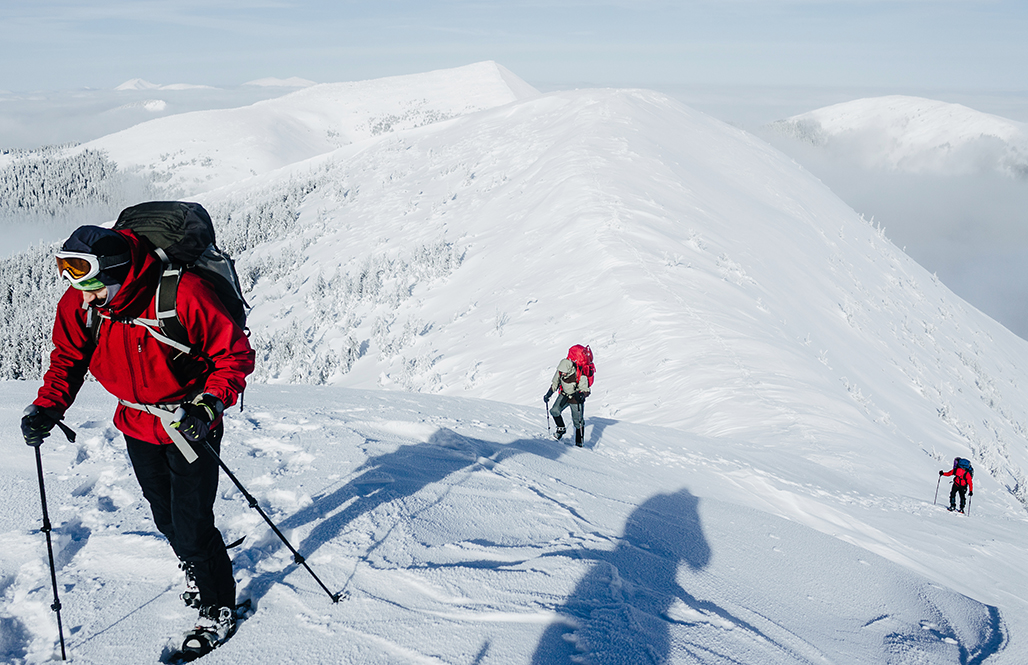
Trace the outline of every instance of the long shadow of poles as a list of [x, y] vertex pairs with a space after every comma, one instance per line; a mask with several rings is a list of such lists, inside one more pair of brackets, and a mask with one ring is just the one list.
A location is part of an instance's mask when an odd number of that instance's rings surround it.
[[[355, 470], [352, 478], [343, 486], [314, 498], [311, 504], [277, 524], [282, 531], [299, 528], [316, 522], [315, 526], [295, 548], [306, 558], [342, 533], [352, 521], [384, 504], [412, 496], [427, 486], [441, 481], [454, 474], [472, 471], [484, 457], [496, 464], [519, 454], [530, 454], [557, 459], [567, 451], [567, 447], [535, 439], [525, 439], [503, 444], [466, 437], [442, 427], [433, 434], [427, 442], [402, 446], [393, 452], [370, 459]], [[281, 583], [296, 569], [289, 565], [284, 570], [263, 573], [251, 579], [247, 587], [247, 594], [255, 604], [273, 585]], [[368, 549], [368, 553], [374, 550], [378, 543], [373, 543]]]

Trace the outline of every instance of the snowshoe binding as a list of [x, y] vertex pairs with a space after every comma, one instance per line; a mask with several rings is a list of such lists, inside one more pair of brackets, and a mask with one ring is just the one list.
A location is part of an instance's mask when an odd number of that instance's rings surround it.
[[183, 571], [185, 575], [185, 589], [179, 596], [188, 607], [199, 609], [201, 605], [200, 600], [200, 592], [196, 582], [192, 563], [182, 561], [179, 566]]
[[562, 426], [557, 426], [554, 436], [555, 440], [560, 440], [566, 432], [566, 428]]
[[199, 608], [199, 615], [194, 627], [184, 634], [179, 645], [166, 652], [163, 662], [175, 665], [192, 662], [206, 655], [226, 642], [235, 632], [238, 617], [245, 615], [250, 609], [250, 600], [234, 608], [208, 606]]

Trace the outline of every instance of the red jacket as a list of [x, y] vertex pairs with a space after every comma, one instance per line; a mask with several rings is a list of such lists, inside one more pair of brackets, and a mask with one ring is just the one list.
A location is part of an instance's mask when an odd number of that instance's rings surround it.
[[958, 467], [948, 472], [941, 474], [944, 476], [954, 476], [954, 483], [958, 486], [967, 486], [969, 491], [973, 492], [973, 481], [972, 476], [968, 473], [966, 469]]
[[[180, 352], [153, 338], [144, 327], [102, 319], [96, 343], [86, 326], [87, 314], [80, 291], [69, 287], [59, 302], [53, 330], [54, 348], [44, 380], [34, 404], [64, 413], [73, 402], [83, 382], [87, 369], [114, 397], [141, 404], [179, 403], [203, 392], [214, 395], [227, 407], [235, 403], [245, 384], [245, 377], [253, 371], [255, 356], [244, 333], [231, 318], [209, 285], [200, 277], [187, 271], [183, 274], [178, 288], [177, 312], [192, 345], [199, 345], [211, 362], [174, 367], [172, 360]], [[132, 266], [122, 286], [101, 311], [116, 318], [156, 318], [153, 300], [162, 264], [146, 244], [129, 231], [121, 231], [131, 247]], [[171, 443], [159, 419], [149, 414], [119, 405], [114, 418], [114, 425], [127, 436], [163, 445]]]

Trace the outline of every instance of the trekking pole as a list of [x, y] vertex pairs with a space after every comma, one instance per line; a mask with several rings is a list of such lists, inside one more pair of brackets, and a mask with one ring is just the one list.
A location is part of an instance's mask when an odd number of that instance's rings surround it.
[[552, 434], [550, 432], [550, 427], [549, 408], [548, 401], [544, 399], [544, 408], [546, 421], [546, 425], [548, 437], [552, 437]]
[[256, 510], [273, 531], [292, 553], [294, 562], [304, 567], [321, 587], [330, 597], [335, 604], [343, 597], [343, 592], [333, 594], [309, 566], [304, 558], [290, 543], [259, 505], [257, 501], [244, 487], [208, 442], [204, 439], [203, 444], [206, 449], [217, 461], [219, 465], [246, 498], [250, 507]]
[[[61, 649], [62, 660], [67, 660], [66, 653], [61, 613], [61, 604], [59, 599], [54, 560], [51, 533], [52, 527], [49, 519], [41, 458], [40, 445], [35, 445], [35, 452], [43, 517], [43, 524], [41, 531], [45, 533], [48, 552], [52, 587], [54, 599], [51, 609], [56, 613]], [[62, 427], [66, 434], [71, 431]], [[73, 433], [69, 438], [74, 441]]]
[[970, 511], [971, 503], [973, 497], [969, 495], [967, 502], [967, 509], [966, 514], [969, 518], [970, 515]]
[[941, 483], [941, 479], [942, 475], [940, 473], [939, 478], [937, 484], [937, 490], [936, 488], [935, 498], [933, 501], [933, 505], [937, 505], [937, 498], [939, 487]]

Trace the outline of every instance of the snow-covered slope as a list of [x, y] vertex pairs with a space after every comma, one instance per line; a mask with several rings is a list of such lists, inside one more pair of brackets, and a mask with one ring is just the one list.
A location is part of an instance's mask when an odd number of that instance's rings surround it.
[[[233, 553], [240, 593], [257, 607], [230, 642], [203, 662], [311, 665], [409, 663], [648, 663], [717, 664], [1020, 663], [1025, 627], [1024, 517], [1003, 516], [993, 489], [977, 493], [970, 520], [931, 506], [931, 483], [884, 483], [869, 491], [852, 483], [859, 472], [825, 474], [814, 461], [818, 444], [772, 448], [736, 438], [704, 438], [686, 432], [594, 417], [583, 450], [547, 439], [537, 410], [482, 400], [291, 386], [257, 386], [248, 390], [246, 412], [230, 411], [222, 457], [332, 591], [349, 595], [337, 606], [290, 554], [226, 478], [217, 511], [227, 539], [247, 538]], [[80, 435], [76, 445], [52, 437], [43, 447], [67, 646], [73, 663], [116, 665], [155, 662], [167, 642], [194, 619], [178, 598], [183, 578], [166, 543], [156, 534], [110, 417], [114, 403], [94, 384], [88, 384], [69, 421]], [[0, 437], [7, 463], [0, 472], [0, 516], [2, 593], [0, 659], [13, 663], [41, 663], [53, 657], [57, 638], [43, 536], [29, 529], [40, 522], [32, 456], [10, 427]], [[31, 386], [2, 384], [4, 418], [13, 422]], [[844, 535], [835, 538], [803, 525], [812, 518]], [[864, 454], [886, 452], [872, 443]]]
[[[243, 413], [231, 413], [225, 455], [334, 589], [347, 589], [352, 599], [334, 607], [226, 483], [220, 507], [228, 537], [249, 536], [236, 557], [240, 586], [259, 609], [213, 662], [569, 662], [832, 663], [1019, 663], [1028, 619], [1022, 558], [1028, 496], [1027, 344], [956, 297], [809, 174], [764, 142], [651, 91], [591, 90], [529, 96], [492, 64], [502, 93], [471, 109], [472, 90], [426, 93], [454, 71], [352, 87], [340, 105], [354, 114], [352, 143], [272, 155], [255, 178], [227, 159], [212, 166], [211, 189], [195, 195], [215, 215], [221, 245], [233, 252], [253, 309], [250, 321], [259, 367]], [[170, 556], [150, 525], [109, 418], [112, 403], [91, 383], [68, 421], [82, 436], [78, 444], [46, 443], [53, 509], [62, 527], [61, 578], [81, 606], [67, 610], [73, 650], [82, 662], [136, 662], [141, 643], [153, 651], [188, 618], [175, 599], [179, 579]], [[37, 509], [32, 463], [13, 426], [34, 385], [10, 384], [6, 410], [12, 426], [0, 439], [12, 462], [1, 474], [0, 532], [12, 546], [1, 557], [5, 652], [12, 661], [36, 662], [50, 654], [54, 635], [40, 536], [26, 531]], [[598, 364], [585, 451], [546, 440], [542, 397], [557, 362], [574, 342], [591, 344]], [[972, 457], [978, 473], [970, 520], [932, 505], [936, 474], [958, 455]], [[362, 124], [407, 103], [399, 83], [454, 113], [448, 122], [410, 122], [380, 134]], [[209, 134], [206, 150], [226, 154], [261, 122]], [[283, 98], [300, 125], [336, 111], [306, 111], [299, 94], [320, 100], [315, 86]], [[155, 131], [139, 154], [158, 154], [172, 144]], [[173, 177], [192, 180], [193, 165], [176, 166]], [[124, 143], [129, 165], [145, 163]]]
[[1023, 123], [970, 109], [962, 105], [909, 96], [888, 96], [856, 100], [819, 109], [780, 121], [771, 126], [777, 131], [831, 149], [838, 154], [848, 154], [866, 167], [913, 173], [962, 174], [997, 171], [1015, 177], [1028, 177], [1028, 131]]
[[[314, 382], [470, 396], [539, 406], [557, 361], [574, 342], [591, 344], [600, 370], [589, 411], [603, 417], [679, 427], [698, 434], [783, 443], [819, 441], [825, 468], [877, 468], [858, 453], [868, 441], [892, 442], [900, 475], [967, 453], [1024, 500], [1028, 452], [1025, 448], [1028, 348], [1021, 340], [956, 297], [793, 162], [751, 136], [645, 90], [559, 93], [356, 145], [307, 164], [204, 197], [236, 245], [243, 233], [254, 248], [238, 253], [240, 274], [251, 293], [253, 340], [261, 358], [259, 379], [280, 382]], [[281, 199], [285, 181], [298, 192], [295, 218], [279, 214], [279, 225], [264, 229], [256, 223], [261, 208]]]
[[102, 149], [122, 168], [154, 174], [172, 196], [189, 196], [293, 163], [375, 135], [431, 123], [538, 94], [532, 88], [495, 62], [485, 62], [455, 69], [362, 82], [313, 85], [288, 95], [240, 108], [203, 111], [158, 118], [84, 144], [75, 149]]

